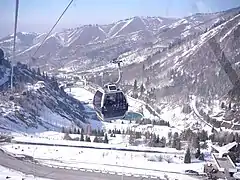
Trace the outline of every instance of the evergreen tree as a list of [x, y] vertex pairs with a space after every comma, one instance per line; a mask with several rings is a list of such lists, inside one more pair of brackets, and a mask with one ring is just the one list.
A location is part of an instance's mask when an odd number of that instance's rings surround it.
[[41, 75], [40, 68], [38, 66], [37, 70], [37, 74], [40, 75]]
[[172, 148], [176, 148], [177, 144], [177, 142], [178, 136], [179, 136], [177, 132], [175, 132], [173, 136], [172, 144]]
[[74, 128], [74, 132], [72, 133], [77, 134], [77, 130], [78, 129]]
[[48, 75], [46, 71], [45, 75], [45, 79], [48, 79]]
[[80, 141], [84, 141], [84, 136], [82, 132], [81, 133]]
[[229, 102], [229, 107], [228, 107], [230, 111], [231, 109], [231, 102]]
[[143, 64], [142, 69], [144, 73], [145, 70], [145, 64]]
[[204, 161], [204, 155], [205, 154], [201, 153], [198, 158], [200, 160]]
[[104, 136], [104, 131], [102, 129], [101, 134], [101, 136]]
[[104, 143], [108, 143], [108, 138], [107, 134], [105, 134], [104, 139], [103, 143], [104, 141]]
[[78, 129], [77, 134], [80, 134], [80, 129]]
[[72, 140], [72, 139], [69, 134], [70, 133], [65, 133], [64, 136], [64, 138], [62, 139], [67, 140]]
[[172, 131], [168, 132], [168, 139], [171, 139], [172, 137], [172, 132], [170, 132]]
[[162, 145], [162, 147], [165, 147], [166, 145], [166, 138], [164, 137], [162, 137], [160, 141], [161, 141]]
[[155, 142], [157, 144], [159, 144], [160, 140], [159, 136], [158, 134]]
[[137, 90], [137, 80], [135, 78], [134, 83], [133, 91], [136, 92]]
[[143, 84], [141, 84], [140, 88], [140, 92], [142, 95], [144, 91], [144, 87]]
[[204, 141], [204, 143], [207, 139], [208, 141], [208, 135], [207, 131], [203, 130], [199, 133], [199, 137], [200, 141]]
[[191, 156], [189, 147], [188, 146], [184, 159], [184, 163], [191, 163]]
[[60, 132], [65, 133], [65, 129], [66, 128], [62, 127], [62, 131]]
[[91, 140], [89, 136], [87, 138], [87, 142], [91, 142]]
[[99, 141], [97, 136], [96, 135], [93, 141], [94, 142], [98, 143]]
[[85, 137], [85, 141], [87, 142], [91, 142], [91, 140], [89, 136], [87, 134]]
[[108, 131], [108, 134], [111, 134], [112, 132], [110, 128]]
[[223, 109], [225, 106], [224, 102], [221, 103], [221, 108]]
[[176, 148], [177, 150], [181, 150], [181, 143], [180, 138], [177, 138], [176, 141]]
[[167, 125], [169, 128], [170, 126], [170, 124], [168, 120]]

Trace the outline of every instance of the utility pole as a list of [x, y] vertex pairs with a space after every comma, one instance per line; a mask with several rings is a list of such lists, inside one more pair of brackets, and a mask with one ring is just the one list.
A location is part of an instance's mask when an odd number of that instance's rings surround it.
[[16, 53], [15, 55], [16, 47], [16, 38], [17, 28], [18, 14], [19, 4], [19, 0], [16, 0], [15, 15], [15, 21], [14, 30], [14, 34], [13, 49], [13, 56], [11, 64], [11, 90], [13, 90], [13, 60], [14, 62], [15, 58]]

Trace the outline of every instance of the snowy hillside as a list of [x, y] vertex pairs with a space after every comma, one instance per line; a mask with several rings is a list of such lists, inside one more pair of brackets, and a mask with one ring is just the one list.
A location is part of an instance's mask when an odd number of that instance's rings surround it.
[[46, 73], [36, 72], [35, 70], [31, 70], [25, 65], [19, 63], [14, 68], [14, 91], [9, 90], [10, 78], [10, 63], [6, 60], [2, 60], [0, 81], [1, 83], [0, 88], [1, 92], [0, 97], [1, 100], [0, 105], [0, 110], [1, 114], [0, 119], [0, 125], [1, 131], [14, 131], [23, 132], [40, 131], [48, 129], [59, 130], [64, 126], [83, 127], [89, 122], [85, 119], [86, 115], [85, 110], [81, 102], [73, 98], [66, 93], [63, 88], [59, 88], [58, 82], [52, 77], [50, 78]]

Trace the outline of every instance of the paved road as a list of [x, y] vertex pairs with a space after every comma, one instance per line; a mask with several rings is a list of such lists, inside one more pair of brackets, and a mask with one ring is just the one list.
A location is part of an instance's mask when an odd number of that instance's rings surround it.
[[[5, 153], [1, 151], [0, 152], [0, 165], [12, 169], [28, 174], [35, 175], [35, 176], [47, 178], [61, 180], [90, 180], [121, 180], [123, 176], [116, 175], [106, 174], [91, 172], [85, 172], [72, 170], [51, 168], [46, 166], [43, 166], [26, 161], [22, 161]], [[142, 179], [146, 180], [146, 178], [138, 177], [130, 177], [124, 176], [124, 180], [138, 180]]]

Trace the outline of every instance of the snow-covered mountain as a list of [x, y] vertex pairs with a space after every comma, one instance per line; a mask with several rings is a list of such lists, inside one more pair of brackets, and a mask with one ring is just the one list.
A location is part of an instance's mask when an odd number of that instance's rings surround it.
[[[108, 61], [124, 52], [144, 47], [149, 43], [156, 41], [156, 37], [155, 36], [162, 27], [170, 24], [176, 21], [176, 19], [156, 17], [133, 17], [128, 19], [118, 21], [114, 23], [106, 25], [86, 25], [76, 28], [64, 30], [61, 32], [54, 33], [48, 37], [34, 57], [34, 59], [38, 59], [38, 62], [33, 62], [31, 58], [45, 37], [47, 33], [40, 34], [32, 33], [31, 35], [26, 33], [18, 33], [17, 39], [19, 40], [17, 44], [17, 60], [23, 62], [31, 64], [31, 66], [37, 63], [38, 66], [43, 65], [48, 69], [52, 67], [61, 68], [66, 65], [72, 67], [74, 63], [75, 68], [85, 69], [86, 66], [75, 67], [83, 63], [92, 68], [92, 65], [96, 66], [105, 64]], [[13, 39], [13, 35], [0, 39], [0, 46], [6, 51], [11, 54], [11, 50]]]
[[30, 132], [31, 130], [35, 131], [54, 130], [59, 130], [63, 127], [70, 126], [84, 127], [88, 124], [87, 115], [83, 106], [80, 101], [77, 100], [67, 94], [62, 87], [60, 88], [58, 83], [54, 77], [50, 77], [45, 73], [29, 69], [27, 65], [19, 63], [14, 67], [14, 89], [13, 91], [9, 89], [10, 79], [10, 62], [6, 60], [1, 60], [0, 71], [0, 129], [6, 131]]
[[[45, 37], [47, 33], [38, 34], [36, 33], [18, 33], [17, 40], [17, 61], [27, 63], [31, 65], [31, 67], [38, 66], [47, 70], [52, 69], [66, 68], [73, 70], [84, 70], [103, 65], [105, 65], [112, 59], [117, 57], [123, 53], [127, 52], [131, 53], [138, 52], [142, 50], [145, 51], [146, 48], [153, 49], [150, 54], [160, 50], [173, 42], [178, 41], [183, 38], [190, 38], [196, 34], [210, 28], [213, 24], [228, 18], [238, 11], [240, 9], [236, 8], [223, 12], [208, 14], [197, 14], [179, 19], [156, 17], [134, 17], [118, 21], [110, 24], [102, 25], [93, 24], [91, 25], [85, 25], [75, 28], [62, 30], [64, 31], [54, 33], [48, 37], [36, 54], [31, 58], [38, 48]], [[0, 47], [11, 54], [13, 35], [0, 39]]]

